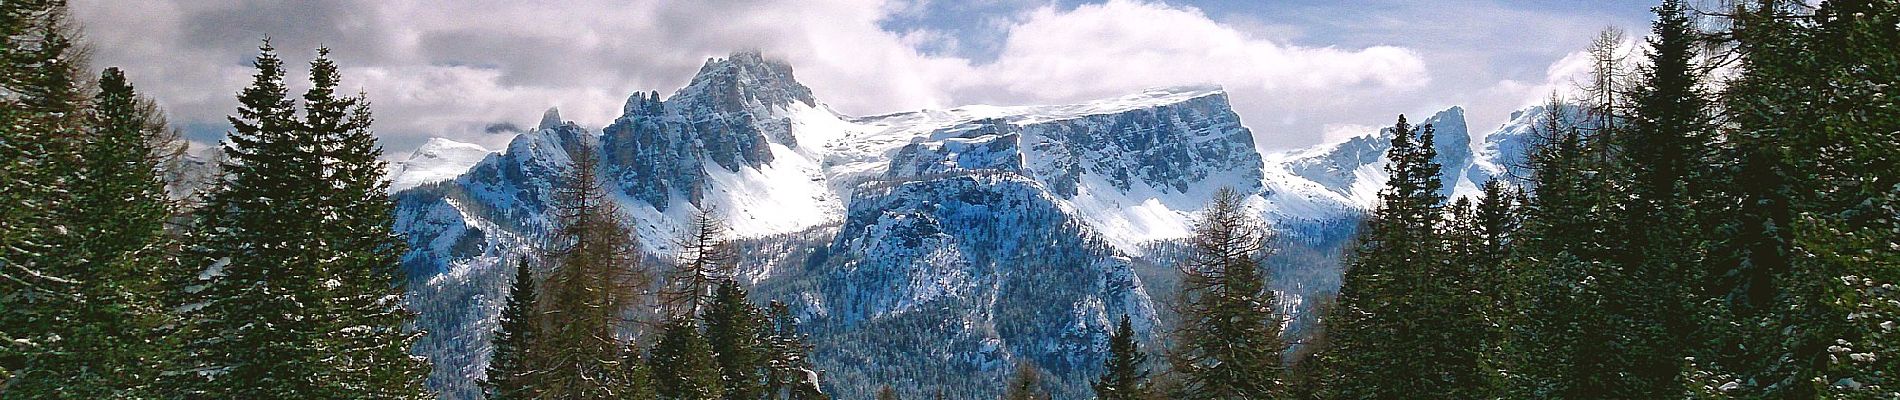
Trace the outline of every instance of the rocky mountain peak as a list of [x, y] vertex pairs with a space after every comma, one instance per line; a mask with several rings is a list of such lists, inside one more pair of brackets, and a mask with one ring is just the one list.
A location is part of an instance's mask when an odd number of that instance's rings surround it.
[[537, 127], [538, 130], [556, 129], [562, 126], [566, 122], [562, 119], [557, 107], [551, 107], [545, 111]]
[[688, 85], [680, 90], [669, 102], [686, 103], [700, 103], [724, 111], [736, 111], [741, 110], [760, 111], [787, 107], [794, 103], [799, 103], [809, 106], [817, 106], [810, 89], [796, 80], [791, 66], [782, 60], [768, 59], [756, 50], [737, 51], [723, 59], [708, 59]]

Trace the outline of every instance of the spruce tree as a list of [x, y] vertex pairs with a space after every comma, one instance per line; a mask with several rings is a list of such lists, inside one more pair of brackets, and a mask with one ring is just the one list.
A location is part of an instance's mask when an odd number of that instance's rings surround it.
[[536, 286], [528, 261], [524, 258], [518, 261], [514, 279], [492, 340], [493, 351], [486, 371], [486, 378], [480, 382], [485, 398], [491, 400], [537, 399], [541, 390], [537, 368], [532, 361], [535, 355], [528, 352], [537, 348], [539, 331]]
[[1692, 283], [1701, 282], [1699, 264], [1700, 230], [1691, 211], [1698, 200], [1691, 192], [1708, 185], [1701, 183], [1710, 149], [1706, 107], [1695, 60], [1699, 36], [1682, 1], [1666, 0], [1654, 9], [1657, 16], [1649, 43], [1648, 65], [1642, 70], [1637, 90], [1632, 94], [1628, 128], [1614, 138], [1619, 166], [1626, 196], [1619, 196], [1619, 225], [1629, 243], [1616, 262], [1624, 267], [1617, 279], [1607, 280], [1609, 291], [1618, 293], [1607, 306], [1624, 327], [1616, 348], [1628, 358], [1621, 362], [1625, 379], [1619, 391], [1633, 397], [1672, 397], [1683, 393], [1684, 361], [1696, 328], [1692, 323]]
[[321, 162], [316, 141], [295, 117], [294, 103], [288, 97], [283, 64], [267, 41], [260, 49], [252, 84], [240, 92], [238, 114], [229, 118], [234, 128], [224, 145], [223, 177], [200, 216], [194, 254], [199, 281], [184, 289], [198, 299], [185, 307], [194, 324], [189, 348], [201, 381], [196, 396], [218, 398], [324, 398], [337, 395], [323, 379], [333, 375], [324, 357], [336, 350], [325, 346], [327, 293], [320, 285], [330, 280], [321, 264], [325, 247], [315, 234], [323, 222], [319, 188], [330, 186], [320, 180]]
[[671, 321], [662, 329], [659, 340], [651, 351], [648, 359], [655, 390], [661, 399], [672, 400], [708, 400], [721, 399], [723, 387], [720, 372], [711, 347], [700, 333], [696, 324], [690, 319], [679, 317]]
[[83, 94], [77, 83], [82, 61], [73, 50], [63, 1], [10, 1], [0, 5], [0, 69], [0, 123], [0, 199], [0, 245], [0, 341], [0, 377], [9, 381], [56, 382], [62, 378], [37, 367], [41, 359], [60, 353], [57, 328], [71, 324], [61, 312], [81, 300], [71, 295], [75, 282], [83, 277], [71, 275], [72, 261], [59, 248], [73, 240], [67, 219], [80, 209], [73, 203], [69, 187], [79, 164], [76, 153], [83, 140]]
[[1453, 208], [1451, 221], [1444, 217], [1432, 126], [1413, 127], [1401, 116], [1393, 128], [1386, 170], [1389, 177], [1378, 206], [1360, 231], [1357, 249], [1351, 254], [1340, 293], [1324, 320], [1328, 339], [1316, 362], [1329, 373], [1325, 381], [1312, 385], [1329, 397], [1390, 399], [1420, 397], [1473, 398], [1487, 396], [1496, 386], [1492, 367], [1485, 357], [1485, 338], [1489, 330], [1483, 312], [1488, 301], [1479, 285], [1487, 269], [1481, 261], [1484, 248], [1475, 209], [1466, 201]]
[[1890, 136], [1900, 128], [1891, 93], [1900, 59], [1889, 42], [1900, 39], [1900, 6], [1892, 1], [1829, 1], [1805, 15], [1806, 7], [1766, 1], [1737, 10], [1731, 35], [1743, 71], [1723, 89], [1725, 152], [1739, 164], [1720, 197], [1740, 205], [1717, 221], [1721, 238], [1710, 254], [1721, 285], [1713, 292], [1723, 296], [1737, 330], [1720, 343], [1726, 349], [1741, 349], [1743, 355], [1728, 361], [1721, 387], [1727, 394], [1765, 398], [1864, 397], [1892, 396], [1877, 391], [1880, 367], [1858, 361], [1890, 359], [1895, 355], [1861, 343], [1876, 335], [1859, 326], [1860, 319], [1879, 312], [1861, 307], [1879, 293], [1860, 294], [1870, 281], [1876, 287], [1893, 280], [1892, 246], [1870, 245], [1863, 237], [1894, 236], [1895, 160], [1900, 151]]
[[1111, 337], [1109, 343], [1109, 356], [1104, 363], [1104, 373], [1091, 385], [1098, 400], [1139, 400], [1148, 398], [1148, 378], [1149, 372], [1146, 365], [1147, 355], [1140, 350], [1138, 341], [1134, 334], [1129, 318], [1124, 315], [1120, 320], [1116, 331]]
[[401, 257], [407, 250], [405, 241], [394, 231], [394, 204], [388, 195], [382, 151], [371, 129], [373, 118], [365, 96], [344, 97], [335, 92], [341, 78], [327, 48], [319, 48], [310, 68], [313, 87], [304, 94], [304, 128], [314, 140], [320, 153], [322, 181], [331, 185], [319, 198], [325, 220], [317, 226], [330, 253], [325, 260], [325, 274], [335, 281], [324, 283], [333, 317], [326, 329], [337, 350], [330, 384], [354, 398], [377, 399], [408, 399], [428, 397], [422, 382], [429, 373], [426, 360], [408, 353], [421, 333], [406, 328], [413, 315], [404, 307]]
[[[1622, 311], [1616, 288], [1628, 287], [1629, 276], [1617, 262], [1622, 239], [1613, 213], [1617, 206], [1609, 173], [1604, 172], [1607, 146], [1586, 138], [1578, 128], [1557, 113], [1548, 114], [1529, 158], [1532, 165], [1535, 192], [1526, 203], [1523, 226], [1513, 244], [1511, 267], [1519, 285], [1511, 299], [1513, 324], [1503, 352], [1510, 357], [1509, 398], [1585, 398], [1593, 396], [1629, 397], [1629, 353], [1615, 346], [1629, 328], [1613, 316]], [[1562, 104], [1553, 98], [1549, 109], [1555, 110]]]
[[1277, 394], [1282, 376], [1281, 354], [1286, 348], [1280, 337], [1282, 317], [1273, 311], [1277, 303], [1273, 293], [1268, 290], [1259, 264], [1266, 255], [1265, 243], [1267, 232], [1248, 210], [1240, 193], [1230, 188], [1218, 189], [1197, 222], [1195, 237], [1190, 240], [1191, 252], [1181, 268], [1184, 275], [1182, 286], [1183, 319], [1176, 333], [1176, 348], [1169, 354], [1174, 370], [1182, 375], [1182, 398], [1225, 399], [1266, 398]]
[[766, 393], [769, 398], [793, 400], [822, 400], [830, 398], [823, 393], [819, 380], [819, 373], [812, 364], [809, 355], [811, 348], [800, 331], [797, 322], [790, 312], [789, 306], [779, 301], [772, 301], [767, 308], [769, 327], [769, 335], [766, 340]]
[[765, 346], [764, 317], [759, 310], [748, 302], [746, 294], [736, 281], [728, 279], [719, 281], [709, 305], [702, 316], [705, 326], [705, 336], [714, 353], [714, 358], [721, 376], [723, 398], [732, 400], [745, 399], [757, 399], [763, 397], [766, 369]]

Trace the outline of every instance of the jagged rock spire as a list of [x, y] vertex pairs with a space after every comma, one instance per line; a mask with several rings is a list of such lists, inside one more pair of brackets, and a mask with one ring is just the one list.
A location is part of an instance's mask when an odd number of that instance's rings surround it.
[[564, 121], [561, 117], [559, 113], [558, 107], [551, 107], [545, 111], [537, 127], [538, 130], [554, 129], [564, 125]]

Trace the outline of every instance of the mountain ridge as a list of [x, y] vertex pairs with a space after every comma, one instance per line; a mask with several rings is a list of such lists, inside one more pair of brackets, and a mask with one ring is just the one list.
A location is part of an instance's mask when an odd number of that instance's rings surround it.
[[[538, 125], [452, 178], [398, 191], [398, 230], [409, 235], [413, 250], [404, 260], [429, 336], [417, 349], [440, 364], [430, 385], [462, 399], [485, 363], [486, 339], [503, 285], [501, 261], [523, 252], [547, 226], [551, 189], [583, 145], [603, 155], [604, 178], [652, 262], [664, 262], [681, 223], [695, 211], [712, 210], [732, 226], [735, 237], [796, 255], [755, 255], [772, 259], [745, 271], [759, 298], [788, 301], [817, 332], [815, 359], [834, 374], [830, 388], [840, 395], [870, 394], [862, 384], [900, 378], [913, 368], [963, 366], [942, 380], [911, 385], [961, 385], [993, 379], [1017, 359], [1031, 358], [1057, 374], [1052, 383], [1063, 397], [1083, 394], [1115, 317], [1128, 314], [1149, 335], [1167, 318], [1153, 288], [1166, 290], [1168, 254], [1152, 252], [1191, 233], [1191, 218], [1214, 188], [1240, 188], [1269, 225], [1295, 236], [1325, 237], [1333, 247], [1370, 204], [1358, 186], [1382, 184], [1382, 175], [1352, 174], [1344, 187], [1313, 181], [1288, 166], [1329, 164], [1328, 172], [1380, 171], [1384, 143], [1376, 132], [1355, 139], [1362, 149], [1262, 155], [1219, 86], [1153, 88], [1121, 97], [1067, 105], [962, 107], [854, 117], [837, 114], [796, 81], [789, 65], [741, 51], [723, 59], [710, 59], [691, 83], [662, 101], [656, 91], [632, 94], [618, 119], [596, 133], [547, 111]], [[1336, 264], [1279, 268], [1290, 310], [1301, 310], [1302, 299], [1336, 290]], [[1466, 187], [1483, 151], [1441, 153], [1461, 171], [1446, 188]], [[1467, 139], [1461, 108], [1453, 108], [1428, 119]], [[905, 342], [907, 351], [885, 355], [859, 346], [888, 339]], [[918, 328], [958, 320], [957, 327]], [[866, 337], [882, 331], [895, 338]]]

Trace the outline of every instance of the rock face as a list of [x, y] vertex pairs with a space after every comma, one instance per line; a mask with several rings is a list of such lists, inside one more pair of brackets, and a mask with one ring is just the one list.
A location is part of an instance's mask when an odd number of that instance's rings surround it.
[[[1080, 104], [1049, 106], [972, 106], [865, 117], [841, 116], [813, 98], [787, 65], [748, 51], [708, 61], [691, 83], [663, 100], [656, 91], [631, 95], [620, 117], [596, 134], [547, 111], [536, 130], [519, 135], [500, 153], [485, 156], [452, 179], [429, 182], [398, 192], [398, 230], [408, 234], [413, 250], [404, 258], [420, 326], [430, 332], [417, 349], [437, 362], [429, 383], [448, 398], [480, 398], [471, 385], [487, 362], [489, 337], [515, 257], [528, 255], [550, 222], [551, 192], [577, 152], [591, 150], [602, 157], [602, 175], [654, 266], [671, 257], [671, 239], [691, 213], [707, 209], [728, 222], [746, 254], [740, 272], [757, 299], [789, 302], [813, 335], [814, 356], [834, 396], [862, 399], [886, 382], [908, 391], [954, 387], [954, 398], [995, 397], [1010, 365], [1026, 358], [1049, 370], [1057, 398], [1083, 398], [1103, 356], [1111, 322], [1127, 314], [1144, 335], [1155, 336], [1169, 320], [1178, 240], [1189, 236], [1192, 217], [1218, 186], [1236, 187], [1282, 237], [1282, 255], [1268, 267], [1289, 311], [1303, 311], [1303, 299], [1337, 290], [1337, 253], [1383, 181], [1383, 157], [1389, 131], [1301, 151], [1263, 156], [1218, 87], [1165, 88]], [[1452, 171], [1494, 175], [1493, 154], [1516, 145], [1512, 138], [1471, 149], [1462, 110], [1455, 107], [1421, 122], [1438, 127], [1440, 160]], [[1447, 192], [1472, 187], [1467, 173], [1448, 175]]]

